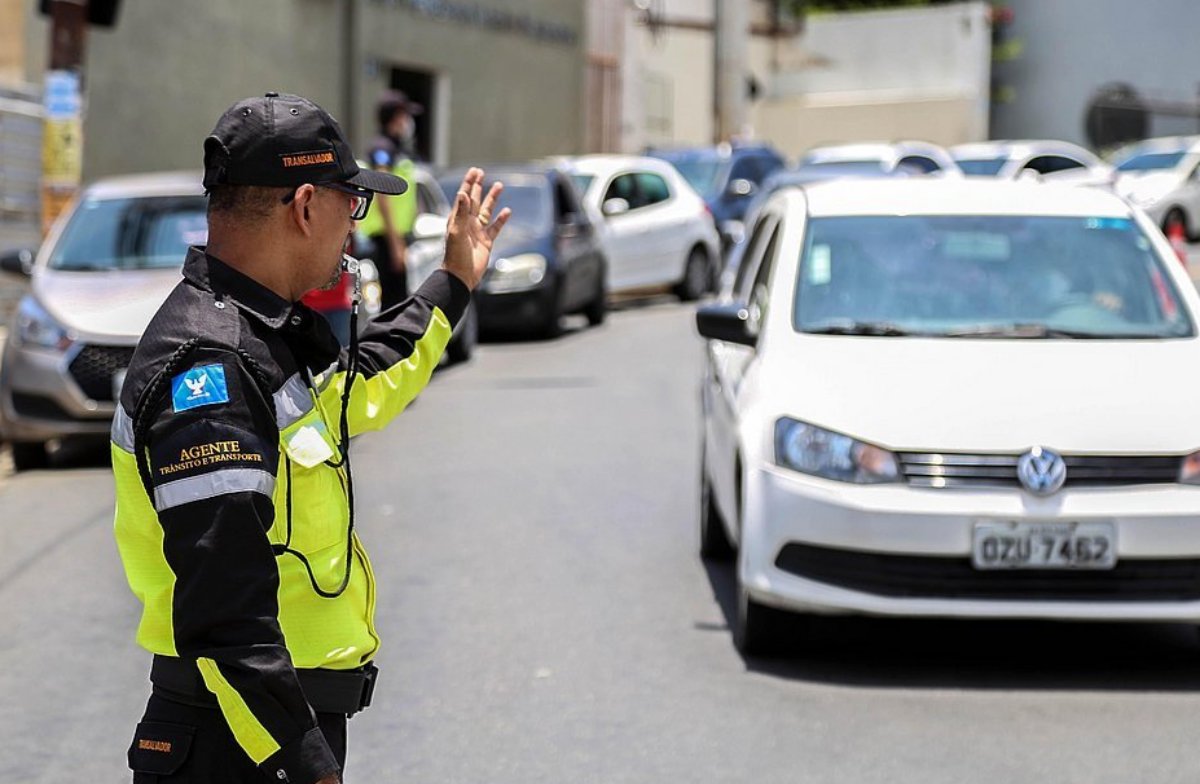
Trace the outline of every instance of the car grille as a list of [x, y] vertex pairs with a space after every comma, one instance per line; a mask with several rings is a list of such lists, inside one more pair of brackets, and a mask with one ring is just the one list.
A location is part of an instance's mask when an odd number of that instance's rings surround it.
[[86, 345], [69, 365], [70, 374], [87, 397], [95, 401], [104, 402], [113, 402], [112, 380], [117, 372], [128, 367], [134, 352], [134, 347]]
[[[1021, 455], [899, 452], [898, 457], [904, 477], [910, 485], [921, 487], [990, 487], [1017, 488], [1022, 487], [1017, 475], [1017, 463]], [[1177, 456], [1131, 456], [1063, 455], [1067, 467], [1065, 487], [1096, 487], [1141, 484], [1175, 483], [1178, 479], [1182, 458]]]
[[975, 570], [968, 558], [939, 557], [869, 553], [791, 543], [781, 548], [775, 565], [782, 570], [807, 579], [860, 592], [889, 597], [963, 599], [1026, 600], [1148, 601], [1188, 601], [1200, 599], [1200, 559], [1123, 559], [1112, 570]]
[[16, 414], [22, 417], [47, 420], [68, 421], [74, 419], [57, 402], [52, 399], [38, 395], [16, 392], [12, 393], [12, 405]]

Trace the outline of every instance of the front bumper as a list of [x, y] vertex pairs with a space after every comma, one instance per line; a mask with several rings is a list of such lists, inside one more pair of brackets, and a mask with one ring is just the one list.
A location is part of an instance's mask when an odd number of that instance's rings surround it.
[[[828, 481], [768, 466], [748, 476], [739, 570], [748, 592], [758, 602], [792, 610], [830, 614], [937, 617], [1200, 622], [1200, 488], [1170, 485], [1066, 490], [1050, 498], [1037, 498], [1020, 491], [917, 488], [901, 485], [860, 486]], [[971, 567], [972, 531], [977, 522], [1112, 522], [1116, 527], [1117, 567], [1112, 570], [1045, 570], [979, 571]]]
[[473, 302], [481, 330], [521, 329], [535, 329], [546, 323], [557, 306], [552, 279], [549, 275], [545, 282], [536, 288], [508, 293], [492, 293], [479, 289], [473, 295]]
[[108, 435], [115, 409], [110, 390], [97, 396], [105, 399], [95, 400], [83, 391], [70, 369], [71, 365], [85, 348], [83, 344], [75, 344], [64, 353], [19, 344], [11, 338], [5, 346], [0, 373], [0, 433], [9, 441], [43, 441], [67, 437]]

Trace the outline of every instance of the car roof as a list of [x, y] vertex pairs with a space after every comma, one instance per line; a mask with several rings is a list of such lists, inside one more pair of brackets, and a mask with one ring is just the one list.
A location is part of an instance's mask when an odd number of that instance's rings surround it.
[[1135, 154], [1141, 154], [1157, 152], [1196, 151], [1200, 146], [1200, 134], [1191, 136], [1174, 136], [1150, 138], [1123, 147], [1114, 155], [1114, 159], [1119, 160], [1130, 157]]
[[576, 157], [568, 160], [566, 164], [573, 172], [603, 176], [629, 169], [647, 169], [657, 172], [671, 172], [675, 170], [669, 164], [661, 159], [648, 156], [639, 156], [611, 154], [596, 154]]
[[89, 198], [103, 199], [158, 196], [193, 195], [204, 195], [201, 171], [173, 171], [115, 176], [97, 180], [85, 188], [85, 195]]
[[738, 156], [752, 153], [757, 155], [766, 154], [781, 159], [782, 155], [767, 143], [759, 142], [739, 142], [734, 144], [726, 143], [714, 145], [699, 145], [693, 146], [650, 148], [646, 149], [646, 155], [667, 160], [680, 157], [701, 156], [712, 157], [724, 160]]
[[933, 143], [915, 140], [905, 140], [893, 142], [863, 142], [835, 145], [827, 145], [810, 148], [801, 158], [801, 162], [810, 164], [868, 160], [892, 161], [909, 154], [930, 155], [949, 158], [945, 149]]
[[967, 143], [953, 146], [949, 150], [954, 158], [1024, 157], [1037, 154], [1053, 154], [1057, 153], [1074, 155], [1078, 157], [1082, 154], [1094, 159], [1094, 154], [1082, 146], [1065, 141], [1050, 139], [1024, 139], [1020, 140], [997, 140]]
[[962, 179], [946, 180], [916, 178], [908, 179], [837, 180], [816, 184], [805, 189], [809, 215], [820, 217], [882, 215], [1025, 215], [1107, 217], [1130, 218], [1131, 208], [1119, 197], [1102, 189], [1036, 182]]

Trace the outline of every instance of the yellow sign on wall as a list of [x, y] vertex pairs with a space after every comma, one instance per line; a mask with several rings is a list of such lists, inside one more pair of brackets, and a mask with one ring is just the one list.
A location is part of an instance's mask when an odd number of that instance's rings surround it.
[[43, 184], [53, 187], [74, 188], [81, 182], [83, 141], [82, 120], [78, 117], [67, 119], [48, 119], [44, 121], [43, 140]]

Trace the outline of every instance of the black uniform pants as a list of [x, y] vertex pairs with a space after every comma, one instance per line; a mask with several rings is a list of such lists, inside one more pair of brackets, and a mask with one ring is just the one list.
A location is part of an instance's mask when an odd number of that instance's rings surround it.
[[381, 235], [371, 236], [374, 252], [374, 259], [379, 277], [379, 283], [382, 290], [382, 307], [386, 309], [407, 299], [409, 295], [407, 271], [396, 271], [393, 267], [391, 247], [386, 237]]
[[[155, 694], [151, 697], [128, 754], [135, 784], [283, 784], [255, 765], [237, 743], [223, 716], [216, 707], [202, 707], [180, 703]], [[317, 713], [319, 726], [340, 767], [345, 768], [347, 717], [342, 714]]]

